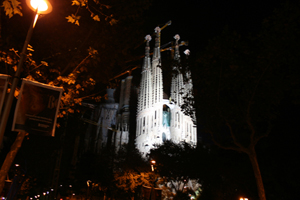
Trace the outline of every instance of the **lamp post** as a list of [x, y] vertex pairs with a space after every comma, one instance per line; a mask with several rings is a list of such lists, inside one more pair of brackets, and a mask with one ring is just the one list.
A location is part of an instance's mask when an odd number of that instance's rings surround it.
[[29, 28], [23, 47], [22, 51], [20, 55], [20, 59], [17, 68], [16, 72], [13, 78], [12, 83], [10, 90], [10, 92], [6, 101], [5, 106], [2, 117], [0, 127], [0, 145], [2, 145], [3, 139], [4, 134], [12, 104], [14, 96], [14, 93], [18, 83], [20, 77], [22, 66], [27, 56], [26, 54], [28, 45], [32, 35], [32, 33], [38, 18], [40, 14], [47, 14], [51, 12], [52, 11], [52, 7], [50, 3], [48, 1], [44, 0], [26, 0], [26, 2], [30, 9], [31, 9], [35, 12], [35, 16]]
[[90, 192], [90, 183], [93, 183], [91, 182], [93, 181], [89, 180], [85, 183], [87, 183], [87, 195], [86, 199], [89, 200]]
[[155, 160], [151, 160], [151, 170], [154, 171], [154, 166], [156, 163], [156, 161]]
[[[12, 83], [8, 97], [6, 101], [5, 107], [3, 113], [0, 125], [0, 145], [2, 145], [4, 135], [6, 127], [14, 96], [14, 93], [18, 83], [20, 77], [22, 66], [27, 56], [26, 54], [28, 45], [31, 38], [34, 27], [40, 14], [46, 14], [52, 12], [52, 7], [50, 3], [46, 0], [26, 0], [27, 5], [33, 10], [35, 11], [35, 16], [29, 28], [23, 47], [22, 51], [20, 55], [20, 58], [15, 75], [13, 78]], [[7, 155], [2, 165], [0, 172], [0, 194], [2, 191], [4, 186], [5, 180], [6, 175], [17, 153], [17, 152], [21, 145], [26, 133], [24, 132], [19, 132], [18, 136], [12, 146], [10, 151]]]

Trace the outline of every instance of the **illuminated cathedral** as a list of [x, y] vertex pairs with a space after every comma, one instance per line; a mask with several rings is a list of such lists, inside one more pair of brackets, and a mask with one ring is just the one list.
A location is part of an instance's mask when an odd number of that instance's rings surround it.
[[[151, 60], [149, 43], [151, 39], [150, 35], [145, 36], [146, 42], [145, 55], [141, 75], [141, 79], [138, 96], [138, 100], [136, 128], [136, 145], [140, 152], [145, 156], [155, 144], [161, 144], [167, 140], [171, 140], [176, 143], [184, 141], [193, 145], [197, 145], [197, 132], [195, 124], [195, 112], [193, 108], [191, 113], [187, 114], [182, 110], [182, 104], [193, 104], [193, 102], [184, 101], [184, 99], [193, 99], [193, 88], [190, 71], [187, 69], [184, 74], [179, 64], [180, 64], [180, 59], [179, 46], [178, 42], [180, 38], [179, 35], [175, 35], [175, 47], [174, 62], [171, 86], [171, 93], [169, 99], [164, 99], [163, 82], [163, 78], [161, 66], [160, 31], [158, 26], [155, 30], [156, 35], [155, 40], [155, 45]], [[189, 50], [185, 50], [185, 54], [189, 55]]]
[[[130, 112], [130, 101], [136, 101], [131, 96], [133, 76], [130, 75], [120, 81], [120, 94], [119, 102], [115, 102], [114, 95], [115, 89], [107, 89], [107, 96], [106, 101], [98, 105], [84, 104], [92, 109], [89, 119], [85, 118], [82, 119], [90, 124], [85, 135], [85, 151], [91, 150], [96, 153], [100, 152], [102, 148], [108, 145], [113, 146], [117, 149], [123, 145], [129, 143], [129, 137], [130, 129], [129, 125], [135, 114], [136, 116], [136, 128], [135, 143], [138, 150], [145, 156], [155, 144], [161, 144], [167, 140], [171, 140], [176, 143], [184, 141], [192, 145], [197, 145], [197, 132], [195, 124], [195, 111], [193, 107], [193, 86], [191, 78], [191, 73], [188, 66], [181, 66], [181, 62], [178, 42], [180, 38], [179, 35], [175, 35], [174, 64], [172, 71], [171, 90], [168, 96], [163, 90], [163, 77], [161, 65], [160, 32], [161, 30], [158, 26], [155, 30], [155, 45], [153, 50], [152, 59], [150, 56], [150, 50], [149, 43], [152, 38], [149, 34], [145, 37], [146, 43], [144, 60], [142, 66], [140, 84], [137, 93], [137, 113]], [[189, 55], [189, 50], [185, 50], [186, 57]], [[188, 107], [189, 113], [185, 112]]]

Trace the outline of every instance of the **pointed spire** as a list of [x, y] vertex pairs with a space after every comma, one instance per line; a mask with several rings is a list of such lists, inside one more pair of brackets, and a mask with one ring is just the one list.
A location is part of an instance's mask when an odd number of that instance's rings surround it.
[[175, 41], [176, 39], [175, 44], [175, 52], [174, 59], [180, 62], [179, 46], [178, 42], [180, 39], [180, 37], [177, 33], [174, 37]]
[[149, 43], [151, 40], [152, 39], [150, 35], [146, 35], [145, 38], [146, 41], [145, 54], [143, 68], [143, 70], [147, 69], [151, 67], [150, 58], [150, 50]]
[[[188, 61], [186, 66], [187, 76], [186, 74], [188, 80], [189, 79], [191, 78], [191, 73], [189, 68]], [[187, 61], [190, 54], [190, 50], [188, 49], [187, 48], [184, 52], [184, 54], [186, 55], [186, 59]]]
[[160, 47], [160, 39], [161, 31], [160, 27], [156, 27], [155, 30], [156, 36], [155, 47]]
[[161, 31], [160, 27], [157, 27], [154, 29], [156, 34], [155, 43], [155, 47], [154, 51], [153, 58], [154, 59], [160, 58], [160, 41]]
[[188, 49], [187, 48], [184, 52], [184, 53], [187, 57], [187, 59], [190, 54], [190, 50]]
[[145, 38], [146, 41], [145, 54], [146, 57], [149, 57], [150, 53], [149, 54], [150, 50], [149, 43], [151, 40], [152, 39], [150, 35], [146, 35]]

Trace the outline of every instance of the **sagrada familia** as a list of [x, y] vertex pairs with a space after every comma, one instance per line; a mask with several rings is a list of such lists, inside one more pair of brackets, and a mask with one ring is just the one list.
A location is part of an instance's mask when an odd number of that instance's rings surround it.
[[[114, 95], [115, 89], [107, 89], [107, 101], [99, 105], [82, 104], [91, 108], [92, 112], [89, 119], [84, 118], [87, 122], [91, 122], [89, 127], [86, 131], [85, 138], [85, 148], [92, 148], [95, 153], [100, 152], [102, 148], [108, 144], [113, 145], [117, 148], [124, 144], [128, 144], [130, 136], [129, 134], [135, 134], [130, 131], [134, 127], [130, 127], [130, 119], [132, 115], [136, 116], [135, 139], [135, 145], [144, 157], [155, 144], [161, 144], [167, 140], [171, 140], [176, 143], [184, 141], [193, 145], [197, 145], [197, 129], [195, 125], [195, 110], [193, 107], [193, 86], [191, 77], [191, 73], [188, 66], [181, 66], [181, 60], [179, 50], [179, 35], [175, 35], [174, 60], [174, 65], [172, 71], [171, 90], [169, 96], [164, 92], [163, 83], [163, 76], [161, 58], [160, 40], [161, 28], [155, 27], [155, 45], [151, 56], [149, 44], [152, 38], [149, 34], [145, 38], [146, 43], [144, 60], [142, 65], [141, 72], [140, 85], [136, 91], [137, 95], [137, 104], [136, 113], [130, 113], [130, 101], [133, 100], [131, 94], [133, 76], [128, 76], [121, 81], [120, 86], [120, 94], [119, 102], [115, 102]], [[188, 114], [182, 109], [187, 103], [190, 109]], [[186, 57], [189, 55], [189, 50], [185, 50]]]

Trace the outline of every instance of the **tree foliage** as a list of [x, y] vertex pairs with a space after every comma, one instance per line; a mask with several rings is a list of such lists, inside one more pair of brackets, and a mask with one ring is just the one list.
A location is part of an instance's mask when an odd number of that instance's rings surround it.
[[[37, 81], [43, 83], [64, 88], [63, 94], [61, 100], [61, 107], [59, 117], [63, 117], [66, 113], [74, 113], [76, 110], [76, 105], [79, 105], [81, 102], [91, 90], [90, 89], [95, 85], [95, 81], [86, 73], [87, 69], [82, 65], [89, 57], [93, 57], [93, 55], [98, 54], [96, 50], [90, 48], [87, 56], [71, 73], [66, 76], [61, 76], [59, 71], [54, 68], [49, 68], [48, 63], [44, 61], [37, 63], [32, 57], [33, 48], [29, 45], [27, 60], [23, 67], [22, 77], [33, 81]], [[7, 73], [5, 74], [10, 74], [13, 76], [14, 71], [16, 71], [16, 66], [20, 57], [17, 50], [13, 49], [10, 49], [9, 52], [1, 51], [1, 60], [5, 66], [5, 70], [1, 69]], [[15, 92], [16, 98], [19, 94], [19, 87]]]
[[104, 148], [100, 154], [88, 153], [83, 154], [80, 159], [76, 168], [75, 181], [78, 188], [84, 188], [85, 181], [90, 179], [94, 189], [93, 188], [94, 193], [100, 192], [106, 196], [117, 199], [131, 199], [131, 197], [140, 195], [140, 188], [143, 186], [153, 187], [156, 175], [150, 171], [149, 163], [144, 160], [143, 159], [137, 150], [128, 151], [126, 147], [124, 146], [115, 153], [112, 149]]
[[[49, 14], [40, 17], [34, 30], [34, 34], [30, 43], [35, 49], [34, 59], [38, 61], [43, 60], [47, 62], [51, 67], [54, 66], [60, 71], [62, 76], [66, 76], [69, 73], [85, 58], [86, 50], [90, 48], [96, 49], [98, 53], [93, 60], [88, 60], [85, 65], [100, 87], [106, 87], [109, 83], [110, 79], [128, 67], [126, 61], [131, 60], [134, 56], [131, 52], [133, 48], [142, 41], [144, 33], [141, 27], [144, 22], [142, 16], [144, 11], [149, 8], [151, 1], [145, 1], [141, 2], [136, 0], [126, 1], [121, 0], [107, 1], [88, 1], [73, 1], [73, 7], [71, 1], [61, 1], [53, 3], [53, 11]], [[20, 49], [25, 39], [28, 28], [26, 25], [33, 14], [27, 7], [23, 5], [23, 11], [24, 19], [17, 16], [10, 18], [2, 18], [1, 27], [2, 49], [6, 51], [11, 48]], [[75, 24], [77, 19], [80, 27], [66, 21], [66, 17], [71, 16]], [[117, 22], [118, 26], [110, 26]], [[98, 21], [96, 15], [103, 21]]]
[[161, 176], [174, 177], [172, 178], [183, 177], [193, 177], [193, 172], [195, 172], [195, 170], [193, 170], [193, 156], [195, 153], [195, 149], [190, 144], [186, 143], [184, 143], [176, 144], [171, 141], [168, 140], [161, 145], [157, 145], [155, 148], [150, 150], [150, 152], [149, 157], [154, 160], [156, 161], [156, 169], [160, 174]]
[[4, 7], [5, 13], [9, 18], [13, 17], [13, 15], [19, 14], [17, 15], [23, 16], [22, 12], [22, 8], [20, 4], [22, 4], [17, 0], [4, 0], [2, 3], [2, 7]]
[[[71, 5], [77, 7], [75, 14], [71, 14], [65, 18], [69, 21], [67, 22], [73, 23], [79, 26], [79, 21], [81, 17], [79, 14], [80, 10], [83, 8], [90, 13], [90, 17], [95, 21], [100, 21], [100, 19], [99, 15], [105, 17], [105, 19], [107, 22], [108, 20], [110, 25], [113, 25], [117, 23], [117, 20], [113, 18], [113, 14], [106, 14], [106, 11], [110, 9], [112, 7], [111, 6], [103, 4], [100, 1], [96, 0], [91, 1], [87, 0], [73, 0]], [[104, 10], [105, 8], [105, 12]]]
[[174, 199], [186, 199], [190, 198], [189, 195], [199, 196], [201, 189], [201, 184], [198, 182], [199, 180], [198, 166], [196, 161], [197, 157], [197, 152], [195, 148], [189, 144], [184, 142], [177, 144], [173, 142], [168, 140], [161, 145], [157, 145], [155, 148], [150, 150], [149, 157], [156, 161], [155, 167], [155, 171], [159, 176], [157, 183], [163, 190], [163, 195], [169, 198], [174, 197]]
[[[109, 21], [110, 26], [116, 24], [118, 20], [117, 20], [113, 18], [113, 14], [106, 14], [107, 10], [108, 10], [112, 7], [111, 6], [103, 4], [100, 1], [96, 0], [73, 0], [70, 5], [76, 7], [76, 11], [75, 13], [68, 16], [66, 18], [68, 22], [73, 23], [79, 26], [79, 21], [81, 17], [80, 14], [80, 10], [82, 13], [82, 8], [90, 13], [90, 17], [95, 21], [100, 21], [100, 19], [99, 15], [105, 17], [105, 21]], [[10, 18], [17, 14], [21, 16], [23, 16], [21, 2], [18, 0], [4, 0], [2, 3], [2, 7], [4, 7], [5, 14]]]
[[[47, 21], [52, 27], [40, 29], [37, 26], [34, 31], [36, 35], [32, 40], [31, 45], [34, 46], [35, 51], [33, 54], [33, 47], [28, 48], [28, 57], [22, 73], [22, 77], [48, 84], [65, 88], [62, 99], [62, 111], [59, 116], [62, 116], [69, 112], [76, 112], [75, 105], [80, 103], [83, 99], [100, 101], [101, 96], [91, 94], [97, 81], [98, 88], [94, 93], [98, 93], [109, 84], [109, 80], [115, 75], [116, 71], [125, 68], [125, 59], [129, 52], [129, 47], [135, 44], [129, 39], [124, 42], [122, 38], [132, 34], [131, 38], [135, 40], [136, 36], [131, 33], [138, 33], [130, 31], [130, 27], [134, 26], [133, 22], [129, 24], [130, 19], [140, 24], [141, 20], [137, 18], [150, 5], [148, 1], [138, 3], [134, 0], [129, 2], [118, 0], [108, 2], [87, 0], [75, 0], [71, 2], [66, 1], [53, 3], [53, 13], [50, 14], [56, 16]], [[19, 57], [17, 48], [21, 48], [22, 40], [18, 38], [23, 34], [16, 34], [21, 26], [17, 24], [21, 21], [15, 17], [1, 23], [1, 34], [2, 42], [1, 59], [4, 63], [0, 72], [13, 75]], [[10, 17], [22, 9], [21, 4], [18, 0], [4, 0], [3, 5], [4, 9]], [[83, 23], [80, 28], [73, 25], [67, 25], [60, 16], [62, 12], [66, 16], [70, 11], [74, 11], [75, 7], [75, 13], [71, 14], [74, 24], [80, 19]], [[100, 19], [102, 15], [107, 23], [97, 23]], [[119, 22], [118, 26], [109, 27], [119, 21]], [[40, 23], [44, 23], [42, 18], [48, 15], [41, 17]], [[9, 26], [2, 26], [9, 21]], [[92, 21], [88, 16], [92, 16]]]
[[[142, 30], [139, 29], [143, 22], [141, 16], [144, 10], [148, 8], [150, 1], [140, 1], [136, 0], [128, 1], [119, 0], [102, 2], [96, 1], [84, 1], [73, 1], [73, 7], [71, 1], [57, 1], [52, 4], [54, 10], [49, 14], [40, 16], [33, 33], [32, 39], [28, 48], [27, 60], [24, 64], [21, 77], [64, 88], [61, 104], [60, 117], [66, 116], [69, 113], [73, 114], [81, 109], [78, 105], [84, 100], [92, 100], [98, 102], [101, 98], [102, 90], [109, 84], [109, 80], [126, 67], [126, 60], [130, 58], [130, 49], [139, 42], [138, 37], [143, 38]], [[0, 7], [6, 11], [7, 16], [1, 16], [0, 33], [0, 53], [1, 57], [0, 68], [0, 73], [4, 73], [13, 76], [17, 64], [20, 56], [18, 51], [22, 46], [28, 30], [29, 21], [32, 21], [33, 12], [23, 5], [23, 1], [13, 0], [6, 0], [6, 7]], [[74, 20], [67, 16], [72, 16], [76, 19], [70, 23], [66, 22], [70, 19]], [[107, 173], [107, 179], [111, 180], [111, 173]], [[73, 25], [76, 23], [81, 25], [79, 26]], [[18, 11], [23, 11], [16, 15]], [[17, 96], [18, 90], [14, 96]], [[24, 15], [21, 19], [21, 14]]]

